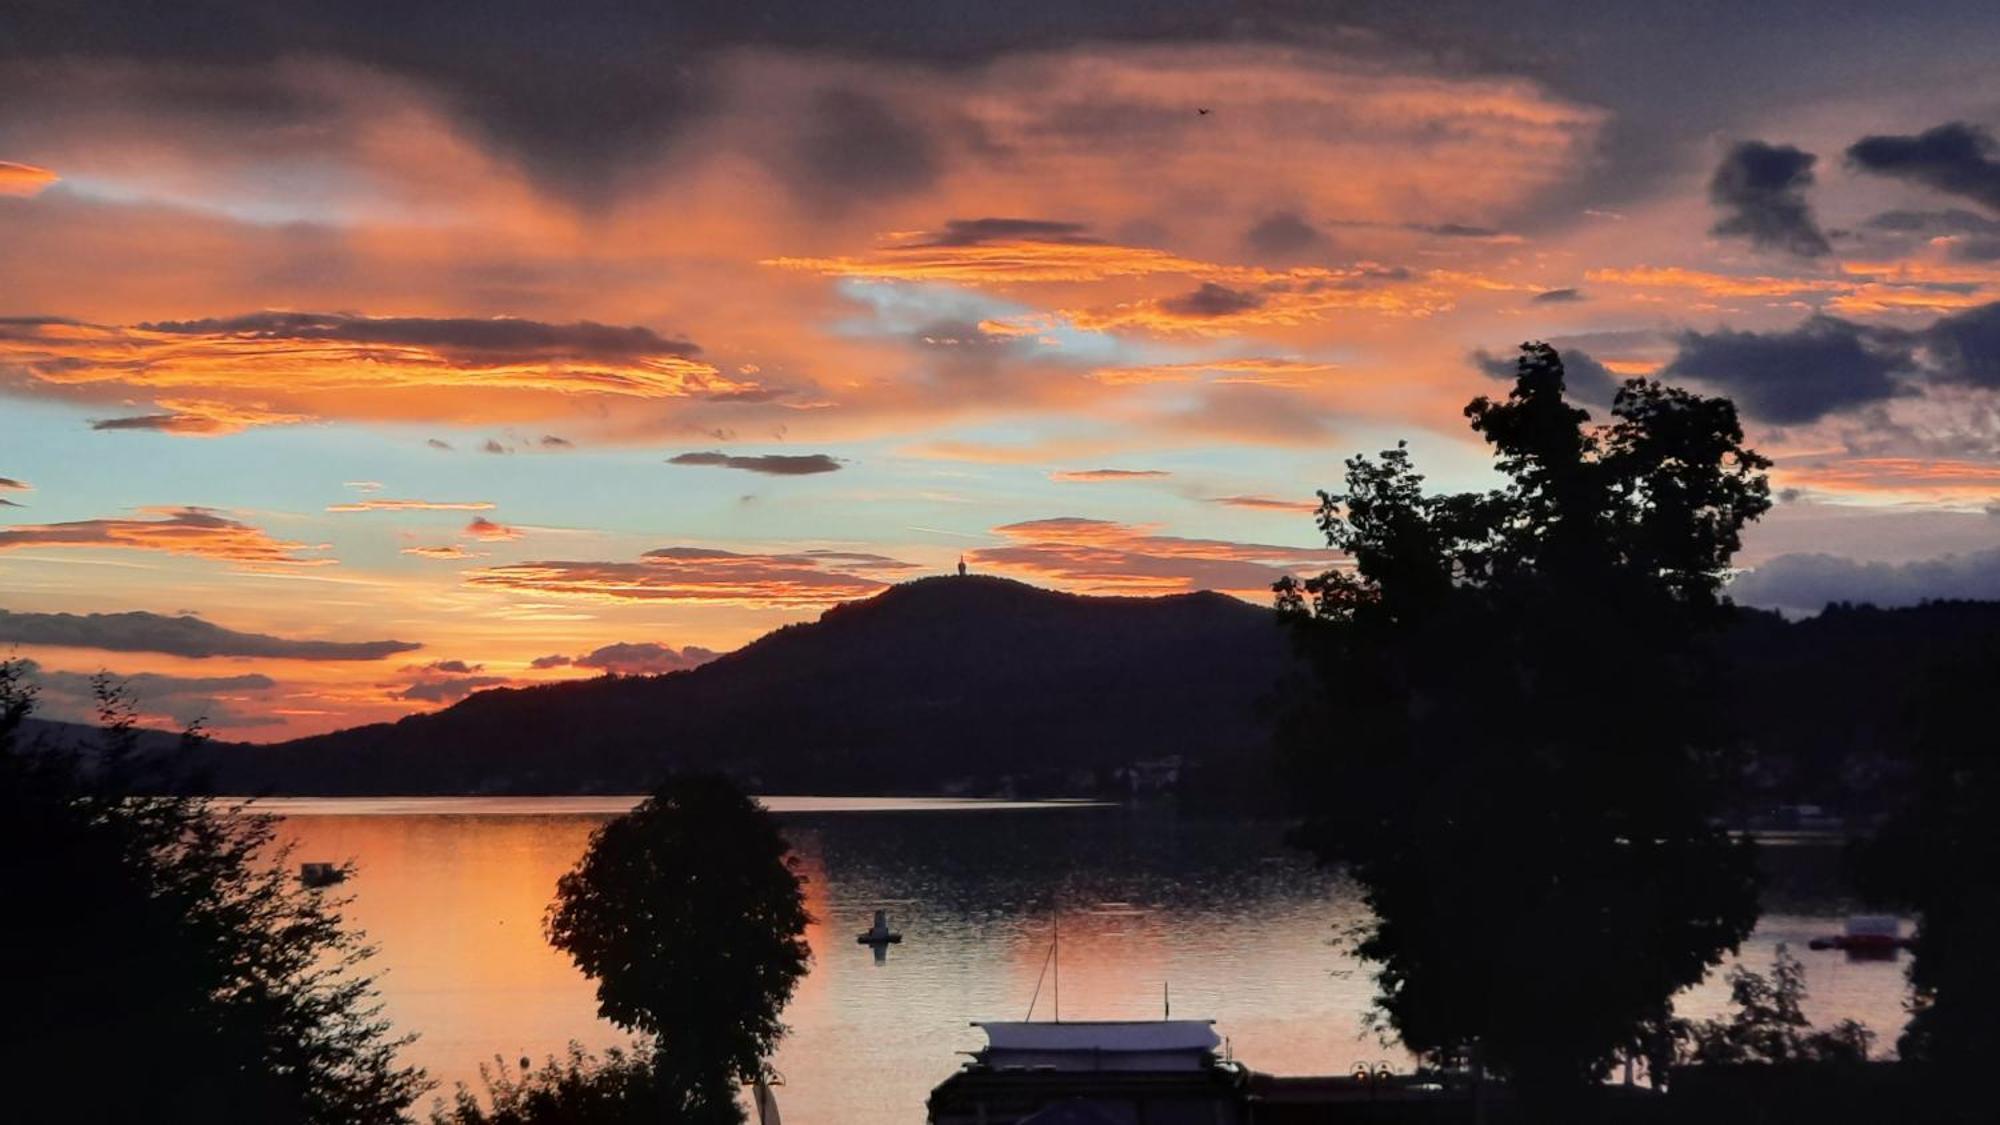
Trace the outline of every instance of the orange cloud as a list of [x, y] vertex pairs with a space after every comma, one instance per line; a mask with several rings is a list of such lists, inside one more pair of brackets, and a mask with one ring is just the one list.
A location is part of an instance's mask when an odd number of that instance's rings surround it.
[[366, 499], [329, 505], [325, 511], [337, 513], [350, 513], [372, 511], [477, 511], [492, 510], [496, 505], [488, 501], [435, 501], [419, 499]]
[[765, 389], [695, 357], [695, 346], [639, 327], [615, 327], [584, 321], [562, 324], [503, 318], [436, 318], [266, 312], [228, 318], [113, 326], [54, 320], [17, 322], [0, 331], [0, 361], [16, 368], [15, 391], [49, 397], [113, 400], [152, 398], [167, 413], [106, 422], [101, 428], [150, 428], [172, 433], [210, 435], [257, 425], [286, 424], [318, 418], [460, 421], [539, 419], [586, 400], [734, 399], [771, 397]]
[[259, 404], [236, 404], [207, 400], [160, 398], [157, 403], [167, 412], [93, 420], [92, 429], [100, 431], [129, 430], [146, 430], [186, 436], [212, 437], [236, 433], [255, 426], [295, 424], [309, 419], [304, 415], [283, 413], [266, 409]]
[[1339, 271], [1316, 269], [1292, 271], [1289, 276], [1237, 291], [1211, 280], [1189, 293], [1149, 298], [1102, 307], [1064, 310], [1056, 315], [1079, 328], [1095, 331], [1137, 330], [1158, 333], [1232, 335], [1246, 329], [1303, 325], [1324, 319], [1329, 313], [1357, 311], [1396, 317], [1424, 317], [1453, 308], [1453, 301], [1448, 291], [1432, 285], [1384, 279], [1362, 268]]
[[1303, 387], [1317, 384], [1317, 377], [1339, 369], [1337, 364], [1277, 358], [1243, 358], [1235, 359], [1136, 366], [1099, 368], [1089, 373], [1089, 378], [1111, 386], [1139, 385], [1167, 382], [1186, 382], [1211, 373], [1217, 377], [1208, 381], [1219, 383], [1254, 383], [1272, 386]]
[[1051, 481], [1072, 483], [1113, 482], [1152, 479], [1168, 477], [1171, 473], [1160, 470], [1093, 469], [1089, 470], [1078, 470], [1056, 471], [1048, 474]]
[[1011, 541], [1009, 546], [979, 549], [967, 556], [981, 567], [1017, 574], [1082, 592], [1137, 595], [1218, 590], [1257, 600], [1268, 597], [1272, 583], [1288, 573], [1323, 570], [1341, 559], [1337, 551], [1160, 535], [1155, 527], [1064, 516], [994, 527], [993, 532]]
[[1991, 302], [1994, 283], [2000, 280], [2000, 273], [1989, 269], [1910, 262], [1842, 262], [1840, 278], [1779, 277], [1730, 275], [1678, 267], [1589, 270], [1587, 280], [1643, 288], [1687, 288], [1714, 299], [1798, 297], [1813, 294], [1831, 294], [1827, 308], [1850, 314], [1908, 311], [1947, 311], [1974, 307]]
[[1587, 271], [1585, 278], [1591, 282], [1617, 284], [1645, 288], [1679, 288], [1692, 289], [1710, 297], [1779, 297], [1810, 293], [1851, 291], [1854, 283], [1835, 279], [1729, 275], [1679, 267], [1638, 267], [1626, 269], [1613, 268]]
[[480, 516], [470, 521], [464, 529], [464, 534], [472, 538], [483, 541], [506, 541], [520, 538], [522, 533], [516, 528], [497, 523]]
[[1229, 272], [1226, 268], [1153, 249], [1102, 243], [1005, 240], [961, 245], [925, 241], [887, 246], [860, 257], [803, 258], [783, 257], [767, 259], [763, 264], [785, 269], [810, 271], [824, 275], [882, 281], [941, 281], [968, 284], [1003, 284], [1037, 282], [1090, 282], [1163, 273], [1202, 276]]
[[0, 196], [32, 197], [59, 180], [58, 176], [48, 169], [21, 163], [0, 161]]
[[471, 572], [465, 580], [475, 586], [604, 601], [653, 601], [774, 607], [818, 607], [869, 596], [888, 584], [869, 575], [908, 571], [914, 565], [882, 556], [858, 552], [814, 551], [776, 555], [743, 554], [706, 548], [670, 547], [647, 552], [638, 562], [548, 561], [493, 567]]
[[2000, 464], [1962, 460], [1897, 457], [1861, 457], [1811, 466], [1780, 466], [1778, 479], [1787, 485], [1882, 501], [1983, 504], [2000, 500]]
[[1211, 498], [1210, 502], [1232, 507], [1257, 510], [1292, 513], [1315, 513], [1320, 507], [1318, 500], [1290, 500], [1258, 495], [1237, 495]]
[[484, 553], [468, 551], [463, 546], [455, 545], [404, 547], [400, 553], [435, 560], [461, 560], [484, 557]]
[[19, 525], [0, 531], [0, 551], [31, 547], [88, 548], [122, 548], [157, 551], [244, 563], [302, 565], [331, 565], [333, 559], [301, 557], [300, 552], [327, 548], [274, 539], [262, 530], [201, 507], [148, 507], [139, 510], [157, 519], [100, 519], [41, 525]]
[[[994, 286], [1028, 283], [1091, 283], [1168, 274], [1199, 283], [1193, 290], [1100, 307], [1068, 309], [1044, 317], [988, 320], [980, 327], [1001, 335], [1032, 335], [1044, 328], [1043, 319], [1060, 320], [1091, 331], [1131, 329], [1159, 332], [1220, 332], [1248, 326], [1304, 324], [1337, 310], [1362, 310], [1391, 315], [1425, 315], [1452, 307], [1448, 291], [1424, 277], [1367, 263], [1337, 268], [1314, 266], [1277, 270], [1255, 265], [1231, 265], [1189, 258], [1163, 250], [1067, 237], [1043, 241], [1009, 237], [990, 240], [953, 238], [948, 234], [909, 236], [858, 257], [767, 259], [765, 265], [875, 281], [922, 281]], [[1046, 222], [984, 219], [954, 221], [955, 228], [999, 223], [1071, 226]]]

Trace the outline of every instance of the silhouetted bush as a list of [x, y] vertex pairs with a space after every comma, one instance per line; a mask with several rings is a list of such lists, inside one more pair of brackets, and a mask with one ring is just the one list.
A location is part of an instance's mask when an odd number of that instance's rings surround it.
[[341, 920], [338, 900], [296, 882], [286, 871], [288, 850], [274, 842], [275, 819], [199, 798], [158, 793], [164, 783], [135, 760], [131, 702], [105, 679], [97, 686], [104, 719], [101, 746], [86, 770], [73, 753], [24, 744], [18, 732], [35, 704], [18, 663], [0, 663], [0, 904], [0, 990], [5, 1118], [16, 1121], [337, 1123], [347, 1125], [397, 1122], [427, 1085], [420, 1071], [395, 1065], [398, 1040], [381, 1019], [371, 981], [357, 970], [371, 952]]
[[[1700, 1021], [1676, 1020], [1672, 1031], [1674, 1063], [1687, 1065], [1773, 1064], [1865, 1062], [1875, 1035], [1860, 1022], [1846, 1018], [1827, 1030], [1816, 1030], [1802, 1011], [1807, 994], [1804, 965], [1781, 944], [1777, 950], [1769, 977], [1739, 964], [1727, 974], [1735, 1011], [1729, 1018]], [[1655, 1059], [1656, 1072], [1664, 1072], [1666, 1059]]]
[[449, 1107], [439, 1104], [431, 1110], [431, 1125], [658, 1125], [661, 1120], [659, 1095], [646, 1049], [642, 1044], [629, 1051], [615, 1046], [597, 1058], [572, 1041], [564, 1058], [549, 1057], [540, 1069], [532, 1069], [528, 1058], [512, 1065], [497, 1055], [490, 1066], [480, 1066], [485, 1105], [464, 1083], [459, 1084]]

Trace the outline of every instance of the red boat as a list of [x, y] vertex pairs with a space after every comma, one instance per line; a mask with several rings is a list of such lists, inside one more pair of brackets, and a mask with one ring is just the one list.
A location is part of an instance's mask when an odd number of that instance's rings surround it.
[[1807, 946], [1814, 950], [1841, 950], [1857, 956], [1892, 957], [1900, 950], [1911, 947], [1912, 939], [1901, 934], [1901, 919], [1890, 915], [1849, 916], [1844, 933], [1810, 940]]

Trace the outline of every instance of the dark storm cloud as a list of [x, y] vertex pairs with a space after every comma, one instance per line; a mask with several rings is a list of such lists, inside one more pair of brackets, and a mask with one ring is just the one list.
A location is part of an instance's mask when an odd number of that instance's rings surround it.
[[668, 459], [668, 463], [677, 465], [720, 467], [771, 475], [806, 475], [838, 471], [842, 466], [840, 461], [826, 454], [786, 455], [773, 454], [749, 456], [728, 455], [718, 451], [684, 453]]
[[172, 413], [129, 416], [91, 420], [89, 424], [93, 431], [146, 430], [168, 432], [176, 432], [184, 427], [186, 419], [183, 415]]
[[1394, 223], [1360, 220], [1334, 220], [1327, 225], [1345, 228], [1400, 230], [1435, 237], [1474, 240], [1507, 240], [1515, 237], [1498, 228], [1449, 221], [1439, 222], [1404, 222]]
[[304, 340], [428, 348], [455, 358], [489, 361], [525, 361], [560, 358], [612, 361], [664, 355], [691, 357], [701, 350], [689, 341], [664, 337], [642, 326], [614, 326], [585, 321], [562, 324], [510, 318], [447, 318], [387, 317], [267, 311], [237, 316], [140, 324], [142, 330], [178, 335], [223, 335], [254, 339]]
[[1872, 229], [1929, 236], [2000, 234], [2000, 220], [1990, 219], [1969, 211], [1955, 208], [1935, 211], [1899, 210], [1885, 211], [1869, 218], [1863, 225]]
[[602, 646], [573, 660], [574, 666], [622, 675], [656, 675], [693, 668], [715, 658], [716, 652], [696, 646], [680, 648], [654, 642], [621, 642]]
[[443, 703], [456, 702], [481, 689], [503, 685], [509, 682], [506, 677], [486, 676], [446, 676], [439, 678], [425, 679], [405, 686], [392, 693], [391, 698], [404, 701]]
[[1159, 300], [1159, 308], [1176, 316], [1210, 318], [1228, 316], [1257, 309], [1265, 303], [1266, 298], [1260, 294], [1238, 290], [1213, 282], [1205, 282], [1191, 293]]
[[1537, 293], [1530, 300], [1534, 303], [1571, 303], [1585, 300], [1582, 291], [1576, 288], [1558, 288]]
[[1817, 553], [1781, 555], [1734, 579], [1728, 591], [1738, 603], [1805, 613], [1816, 612], [1832, 602], [1866, 603], [1882, 607], [1911, 606], [1928, 599], [2000, 599], [2000, 547], [1987, 550], [1900, 563], [1864, 562], [1845, 557]]
[[1022, 218], [987, 217], [985, 218], [948, 220], [943, 230], [920, 244], [929, 247], [968, 247], [1003, 241], [1026, 241], [1074, 244], [1091, 244], [1100, 241], [1087, 235], [1085, 224], [1066, 221]]
[[1268, 216], [1251, 227], [1244, 235], [1244, 241], [1252, 252], [1264, 258], [1283, 260], [1326, 249], [1331, 245], [1324, 233], [1294, 213], [1280, 212]]
[[1839, 410], [1882, 401], [1904, 392], [1897, 376], [1914, 368], [1914, 340], [1908, 332], [1862, 325], [1817, 314], [1789, 331], [1761, 333], [1722, 329], [1713, 333], [1685, 332], [1678, 337], [1679, 353], [1662, 371], [1664, 376], [1697, 380], [1731, 396], [1750, 416], [1779, 425], [1807, 423]]
[[1923, 332], [1923, 339], [1929, 350], [1935, 377], [1944, 381], [2000, 390], [2000, 301], [1941, 318]]
[[836, 209], [852, 202], [903, 195], [927, 187], [938, 174], [939, 162], [934, 143], [920, 124], [907, 120], [879, 98], [851, 90], [829, 90], [820, 94], [806, 113], [787, 157], [778, 163], [795, 195], [810, 203]]
[[[1653, 192], [1688, 143], [1745, 105], [1800, 104], [1806, 97], [1903, 87], [1911, 69], [1978, 65], [1997, 21], [1991, 0], [1936, 0], [1915, 14], [1907, 6], [1851, 5], [1829, 20], [1820, 5], [1708, 5], [1695, 18], [1659, 20], [1656, 4], [1549, 5], [1542, 0], [1445, 0], [1422, 6], [1345, 3], [1082, 0], [1060, 5], [953, 3], [832, 4], [821, 0], [684, 0], [650, 5], [620, 0], [573, 0], [555, 9], [537, 0], [209, 0], [193, 5], [140, 0], [0, 5], [0, 104], [19, 91], [63, 89], [37, 61], [72, 60], [87, 73], [138, 62], [177, 104], [199, 105], [261, 134], [312, 120], [313, 100], [278, 79], [279, 60], [341, 61], [429, 88], [449, 111], [530, 170], [540, 182], [583, 201], [606, 197], [661, 155], [689, 123], [716, 106], [718, 62], [734, 48], [796, 48], [938, 66], [971, 66], [1011, 52], [1092, 44], [1260, 40], [1291, 45], [1359, 40], [1385, 59], [1409, 53], [1471, 72], [1522, 74], [1613, 112], [1604, 162], [1556, 188], [1545, 212], [1605, 205]], [[1926, 19], [1951, 30], [1916, 50], [1894, 48]]]
[[1481, 239], [1501, 238], [1505, 232], [1492, 228], [1452, 222], [1434, 224], [1406, 224], [1406, 229], [1439, 237]]
[[[86, 5], [43, 3], [0, 5], [0, 102], [10, 93], [52, 88], [51, 76], [24, 64], [46, 59], [91, 64], [151, 63], [145, 98], [213, 116], [247, 133], [266, 134], [325, 118], [329, 110], [284, 80], [279, 63], [304, 59], [346, 62], [432, 88], [458, 119], [520, 161], [542, 184], [586, 203], [609, 198], [632, 173], [659, 157], [687, 124], [716, 105], [718, 59], [735, 47], [795, 48], [942, 65], [973, 63], [1013, 51], [1099, 40], [1180, 41], [1292, 31], [1300, 24], [1334, 20], [1285, 10], [1260, 15], [1200, 0], [1165, 0], [1145, 5], [1094, 0], [1024, 11], [1008, 4], [832, 4], [819, 0], [676, 0], [672, 3], [572, 0], [555, 10], [538, 0], [284, 0], [207, 0], [197, 5], [163, 5], [147, 0], [104, 0]], [[890, 187], [930, 175], [924, 144], [888, 138], [869, 107], [836, 96], [805, 127], [799, 166], [822, 168], [845, 181], [829, 185], [835, 191]]]
[[2000, 144], [1985, 128], [1965, 122], [1950, 122], [1914, 135], [1876, 135], [1865, 137], [1846, 150], [1849, 164], [1862, 170], [1918, 183], [1942, 192], [1963, 196], [2000, 211]]
[[1814, 183], [1813, 167], [1817, 157], [1791, 146], [1772, 145], [1759, 141], [1744, 141], [1730, 148], [1708, 185], [1711, 201], [1724, 214], [1710, 230], [1715, 236], [1744, 237], [1759, 248], [1780, 250], [1804, 257], [1818, 257], [1832, 250], [1814, 218], [1804, 192]]
[[418, 643], [393, 640], [346, 642], [294, 639], [232, 630], [192, 616], [170, 616], [142, 611], [83, 614], [0, 611], [0, 643], [89, 648], [109, 651], [154, 652], [197, 659], [222, 656], [328, 661], [373, 660], [422, 648]]
[[[1598, 361], [1583, 351], [1575, 348], [1562, 348], [1559, 353], [1564, 367], [1565, 386], [1568, 397], [1577, 401], [1598, 405], [1608, 405], [1613, 399], [1622, 380]], [[1491, 378], [1512, 382], [1517, 376], [1517, 360], [1514, 355], [1502, 356], [1483, 350], [1474, 351], [1470, 359], [1481, 372]]]
[[[282, 716], [247, 713], [216, 697], [219, 692], [234, 696], [247, 692], [264, 693], [277, 689], [278, 683], [266, 675], [250, 674], [221, 677], [184, 677], [154, 673], [122, 674], [107, 671], [112, 681], [129, 691], [136, 704], [147, 713], [163, 713], [175, 723], [184, 727], [198, 723], [209, 728], [241, 728], [282, 725]], [[39, 690], [39, 709], [52, 719], [89, 722], [98, 712], [97, 674], [44, 669], [31, 660], [21, 662]]]
[[1953, 260], [1982, 262], [2000, 260], [2000, 222], [1963, 209], [1949, 209], [1936, 211], [1892, 210], [1873, 216], [1863, 224], [1864, 229], [1920, 239], [1944, 238], [1949, 240], [1948, 254]]

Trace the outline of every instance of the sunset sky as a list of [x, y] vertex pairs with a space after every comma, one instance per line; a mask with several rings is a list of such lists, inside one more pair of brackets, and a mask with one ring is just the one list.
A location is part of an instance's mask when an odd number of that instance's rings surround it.
[[216, 0], [198, 6], [15, 0], [0, 28], [0, 649], [36, 662], [50, 714], [74, 718], [95, 670], [126, 674], [161, 723], [206, 715], [221, 736], [269, 741], [444, 705], [486, 686], [688, 666], [839, 602], [955, 565], [1079, 592], [1147, 594], [1214, 588], [1261, 601], [1275, 576], [1329, 565], [1309, 516], [1314, 488], [1338, 486], [1342, 458], [1406, 439], [1440, 488], [1493, 483], [1463, 403], [1503, 388], [1514, 344], [1547, 338], [1565, 352], [1575, 396], [1601, 414], [1616, 379], [1646, 373], [1737, 400], [1782, 500], [1750, 537], [1739, 599], [1802, 613], [1838, 597], [2000, 596], [2000, 5], [1443, 3], [1437, 4], [944, 3], [476, 4]]

